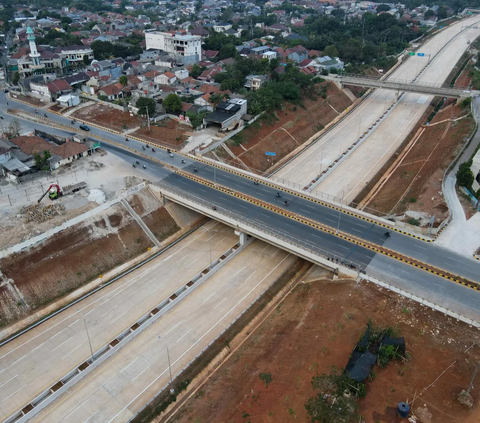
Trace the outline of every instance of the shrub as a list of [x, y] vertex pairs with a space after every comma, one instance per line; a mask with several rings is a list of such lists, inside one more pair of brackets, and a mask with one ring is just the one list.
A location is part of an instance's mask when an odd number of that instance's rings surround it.
[[386, 367], [386, 366], [389, 362], [391, 360], [395, 357], [396, 353], [396, 349], [394, 345], [383, 345], [380, 349], [378, 355], [378, 359], [380, 367]]

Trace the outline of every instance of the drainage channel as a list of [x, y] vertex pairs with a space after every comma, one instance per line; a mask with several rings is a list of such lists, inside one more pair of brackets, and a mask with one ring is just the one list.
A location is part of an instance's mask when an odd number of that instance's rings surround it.
[[217, 258], [206, 268], [197, 274], [186, 283], [172, 293], [165, 299], [108, 343], [95, 352], [93, 356], [83, 362], [51, 386], [36, 397], [28, 404], [5, 420], [4, 423], [24, 423], [38, 413], [77, 382], [83, 378], [120, 349], [127, 343], [139, 334], [191, 292], [199, 286], [248, 245], [255, 239], [249, 236], [247, 240], [242, 246], [238, 243]]

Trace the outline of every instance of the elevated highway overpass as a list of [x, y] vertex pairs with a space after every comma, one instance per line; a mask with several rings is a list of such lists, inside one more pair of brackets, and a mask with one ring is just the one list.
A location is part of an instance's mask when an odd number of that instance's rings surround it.
[[324, 78], [333, 81], [341, 86], [348, 85], [358, 86], [362, 87], [392, 90], [398, 93], [403, 92], [408, 92], [446, 97], [455, 98], [459, 98], [474, 97], [479, 95], [480, 91], [467, 88], [469, 87], [459, 88], [453, 88], [448, 85], [425, 82], [421, 82], [396, 79], [382, 79], [360, 75], [346, 74], [344, 75], [333, 75], [325, 76]]

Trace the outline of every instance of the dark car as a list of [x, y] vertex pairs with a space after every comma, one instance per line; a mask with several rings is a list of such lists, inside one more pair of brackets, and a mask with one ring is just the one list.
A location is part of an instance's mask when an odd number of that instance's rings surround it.
[[4, 93], [8, 93], [9, 91], [10, 90], [6, 89], [5, 88]]
[[87, 125], [83, 124], [82, 124], [78, 127], [81, 129], [85, 131], [90, 131], [90, 129]]

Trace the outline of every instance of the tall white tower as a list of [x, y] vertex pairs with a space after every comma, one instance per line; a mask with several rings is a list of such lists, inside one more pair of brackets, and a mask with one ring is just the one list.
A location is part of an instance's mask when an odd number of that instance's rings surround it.
[[27, 38], [29, 42], [30, 52], [29, 56], [32, 60], [34, 66], [39, 66], [40, 64], [40, 54], [38, 53], [35, 41], [35, 36], [33, 31], [31, 27], [27, 27]]

